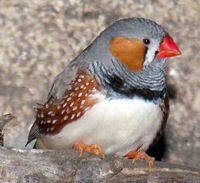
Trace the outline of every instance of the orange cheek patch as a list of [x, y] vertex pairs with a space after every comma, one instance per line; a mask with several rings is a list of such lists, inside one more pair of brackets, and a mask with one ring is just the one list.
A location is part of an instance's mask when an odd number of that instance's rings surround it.
[[132, 39], [124, 37], [117, 36], [117, 37], [112, 38], [110, 42], [109, 49], [113, 56], [119, 61], [126, 66], [129, 70], [134, 71], [138, 71], [142, 70], [144, 59], [145, 51], [145, 47], [141, 42], [140, 40], [136, 39]]

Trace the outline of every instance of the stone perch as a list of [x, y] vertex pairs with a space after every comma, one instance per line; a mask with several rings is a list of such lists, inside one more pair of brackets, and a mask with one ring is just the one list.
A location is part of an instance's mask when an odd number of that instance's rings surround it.
[[82, 158], [79, 157], [79, 152], [74, 150], [60, 150], [56, 151], [52, 150], [38, 150], [8, 149], [4, 147], [0, 149], [0, 182], [8, 183], [12, 182], [19, 183], [25, 182], [32, 183], [61, 183], [76, 182], [80, 183], [97, 182], [111, 182], [116, 183], [133, 182], [137, 182], [141, 183], [146, 182], [151, 182], [155, 183], [162, 182], [168, 182], [195, 183], [200, 182], [200, 171], [196, 169], [162, 162], [155, 162], [155, 164], [152, 172], [149, 172], [147, 164], [143, 161], [132, 163], [132, 160], [121, 158], [117, 158], [113, 156], [107, 156], [104, 160], [97, 156], [84, 153]]

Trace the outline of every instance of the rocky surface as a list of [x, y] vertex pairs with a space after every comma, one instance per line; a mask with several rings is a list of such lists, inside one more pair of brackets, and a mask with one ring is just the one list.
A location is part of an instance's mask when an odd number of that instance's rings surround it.
[[3, 130], [5, 130], [5, 126], [14, 118], [12, 115], [13, 114], [5, 114], [7, 115], [0, 116], [0, 146], [4, 146], [4, 135], [5, 131]]
[[[0, 151], [0, 182], [8, 183], [12, 182], [19, 183], [23, 182], [34, 183], [64, 183], [68, 182], [87, 183], [92, 182], [99, 183], [106, 182], [115, 183], [136, 182], [140, 183], [149, 182], [157, 183], [162, 182], [170, 182], [193, 183], [200, 183], [200, 171], [193, 168], [189, 168], [161, 162], [156, 162], [153, 171], [149, 172], [146, 162], [136, 162], [132, 164], [131, 160], [123, 158], [119, 158], [108, 156], [103, 160], [96, 156], [85, 153], [82, 158], [78, 158], [78, 152], [73, 150], [57, 151], [29, 150], [22, 150], [16, 149], [14, 150], [3, 148]], [[6, 159], [4, 158], [6, 153]]]
[[165, 161], [170, 162], [187, 165], [200, 168], [200, 109], [199, 105], [200, 101], [200, 73], [199, 64], [200, 56], [199, 52], [200, 44], [198, 38], [200, 34], [200, 2], [187, 0], [160, 1], [130, 0], [119, 1], [105, 0], [100, 1], [96, 0], [87, 0], [83, 1], [75, 0], [45, 0], [41, 1], [35, 0], [30, 1], [26, 0], [16, 0], [14, 1], [0, 0], [0, 114], [12, 113], [16, 118], [12, 120], [4, 130], [4, 139], [5, 145], [18, 148], [24, 148], [28, 131], [34, 119], [34, 109], [35, 104], [44, 102], [54, 78], [65, 66], [70, 61], [98, 35], [101, 31], [115, 20], [128, 17], [145, 17], [151, 19], [164, 26], [178, 44], [183, 54], [181, 57], [170, 59], [167, 71], [168, 77], [167, 79], [170, 92], [171, 102], [171, 111], [165, 134], [160, 143], [154, 151], [158, 153], [159, 158]]

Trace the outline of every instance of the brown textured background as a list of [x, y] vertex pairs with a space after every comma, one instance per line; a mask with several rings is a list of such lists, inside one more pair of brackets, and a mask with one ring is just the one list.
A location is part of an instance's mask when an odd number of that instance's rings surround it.
[[187, 0], [183, 1], [179, 0], [153, 0], [149, 1], [141, 0], [126, 0], [122, 1], [118, 0], [68, 0], [45, 0], [41, 1], [37, 0], [0, 0], [0, 115], [8, 113], [11, 113], [17, 117], [4, 129], [6, 145], [14, 147], [23, 147], [26, 142], [26, 136], [34, 118], [34, 112], [33, 108], [37, 102], [40, 103], [44, 102], [46, 98], [51, 85], [55, 77], [66, 65], [70, 61], [98, 35], [101, 31], [115, 20], [128, 17], [145, 17], [153, 20], [165, 27], [179, 46], [182, 52], [182, 57], [170, 59], [167, 70], [170, 93], [171, 114], [166, 129], [165, 135], [160, 142], [161, 146], [157, 146], [157, 152], [162, 155], [161, 159], [168, 162], [183, 164], [200, 168], [200, 68], [200, 56], [199, 52], [200, 46], [199, 40], [200, 30], [200, 2]]

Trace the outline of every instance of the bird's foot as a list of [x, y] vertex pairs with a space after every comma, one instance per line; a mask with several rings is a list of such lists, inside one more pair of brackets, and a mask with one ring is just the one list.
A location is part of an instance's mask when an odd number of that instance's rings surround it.
[[149, 168], [149, 171], [153, 171], [152, 170], [154, 164], [155, 158], [153, 157], [151, 157], [144, 152], [142, 151], [131, 151], [124, 156], [124, 157], [131, 158], [129, 159], [133, 159], [133, 163], [138, 160], [144, 159], [148, 164]]
[[87, 145], [80, 142], [76, 142], [72, 147], [75, 149], [78, 149], [80, 152], [80, 157], [81, 157], [83, 152], [85, 151], [90, 153], [93, 154], [101, 156], [104, 160], [105, 156], [100, 146], [99, 146], [95, 144], [93, 144]]

